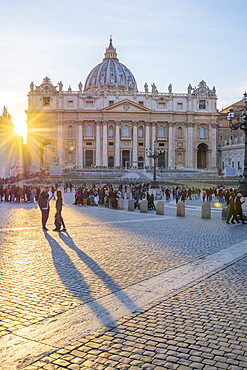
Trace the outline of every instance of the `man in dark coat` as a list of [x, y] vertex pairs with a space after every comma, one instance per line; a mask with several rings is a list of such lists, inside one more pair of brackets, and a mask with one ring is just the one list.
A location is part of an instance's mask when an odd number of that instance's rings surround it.
[[50, 208], [49, 203], [49, 188], [50, 187], [46, 186], [43, 191], [39, 194], [38, 200], [38, 204], [40, 209], [42, 213], [42, 225], [43, 231], [47, 231], [46, 224], [47, 220], [48, 220]]

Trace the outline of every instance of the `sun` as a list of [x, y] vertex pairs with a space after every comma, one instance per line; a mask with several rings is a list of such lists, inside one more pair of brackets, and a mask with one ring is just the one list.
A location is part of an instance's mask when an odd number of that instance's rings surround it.
[[26, 143], [27, 139], [27, 131], [26, 116], [24, 112], [24, 114], [20, 114], [20, 113], [18, 114], [14, 114], [12, 117], [12, 121], [14, 125], [14, 127], [16, 134], [21, 136]]

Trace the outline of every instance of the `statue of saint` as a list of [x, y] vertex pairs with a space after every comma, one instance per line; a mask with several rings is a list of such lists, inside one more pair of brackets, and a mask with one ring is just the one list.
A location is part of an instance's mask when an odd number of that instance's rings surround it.
[[5, 105], [3, 108], [3, 116], [6, 117], [7, 117], [8, 113], [7, 111], [7, 107]]
[[30, 87], [30, 91], [33, 92], [34, 90], [34, 84], [35, 83], [31, 82]]
[[192, 90], [192, 87], [190, 83], [188, 86], [188, 94], [191, 94]]
[[83, 91], [82, 90], [83, 85], [81, 81], [80, 81], [78, 85], [79, 91]]
[[59, 166], [59, 156], [56, 154], [55, 153], [53, 160], [53, 165], [57, 166], [58, 164]]
[[148, 84], [146, 83], [145, 82], [144, 87], [145, 93], [148, 93], [149, 92], [148, 88]]
[[168, 88], [168, 92], [171, 93], [172, 93], [172, 84], [169, 84]]
[[58, 81], [59, 91], [62, 91], [63, 87], [63, 84], [61, 80], [59, 83]]
[[152, 93], [158, 93], [157, 87], [156, 86], [154, 82], [151, 86], [152, 86]]

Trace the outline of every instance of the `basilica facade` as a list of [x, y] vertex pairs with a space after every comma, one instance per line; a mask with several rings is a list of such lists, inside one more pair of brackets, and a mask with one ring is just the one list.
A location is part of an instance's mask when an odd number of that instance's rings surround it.
[[217, 171], [217, 109], [216, 105], [217, 99], [215, 86], [211, 90], [203, 80], [194, 88], [189, 83], [186, 93], [174, 93], [171, 83], [166, 92], [159, 92], [154, 82], [150, 87], [146, 82], [143, 91], [139, 91], [135, 78], [131, 71], [123, 64], [119, 60], [111, 39], [105, 53], [103, 61], [93, 68], [86, 79], [84, 85], [80, 82], [75, 92], [70, 86], [65, 90], [62, 81], [54, 85], [50, 78], [45, 77], [40, 85], [36, 86], [31, 82], [28, 98], [27, 122], [28, 126], [29, 167], [30, 171], [36, 171], [42, 169], [48, 169], [52, 166], [81, 169], [94, 168], [146, 168], [152, 166], [154, 160], [146, 155], [148, 150], [156, 150], [160, 153], [156, 165], [161, 168], [202, 169], [213, 171]]

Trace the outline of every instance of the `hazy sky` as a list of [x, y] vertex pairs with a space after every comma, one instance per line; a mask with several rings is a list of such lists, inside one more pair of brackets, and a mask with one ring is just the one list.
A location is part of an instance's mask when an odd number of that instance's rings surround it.
[[166, 92], [168, 85], [172, 84], [174, 93], [186, 93], [189, 82], [193, 86], [197, 85], [203, 78], [211, 89], [215, 85], [218, 97], [218, 110], [240, 99], [247, 88], [247, 53], [246, 48], [247, 26], [247, 0], [126, 0], [122, 1], [112, 0], [7, 0], [0, 0], [0, 111], [5, 105], [12, 116], [14, 124], [19, 127], [18, 133], [23, 133], [26, 119], [25, 110], [28, 106], [27, 95], [31, 81], [38, 86], [47, 75], [55, 86], [62, 79], [65, 90], [70, 86], [75, 91], [80, 80], [84, 84], [87, 76], [93, 67], [102, 61], [105, 50], [109, 43], [109, 36], [113, 35], [113, 44], [117, 51], [119, 60], [131, 70], [136, 79], [140, 91], [144, 90], [143, 83], [155, 83], [160, 92]]

